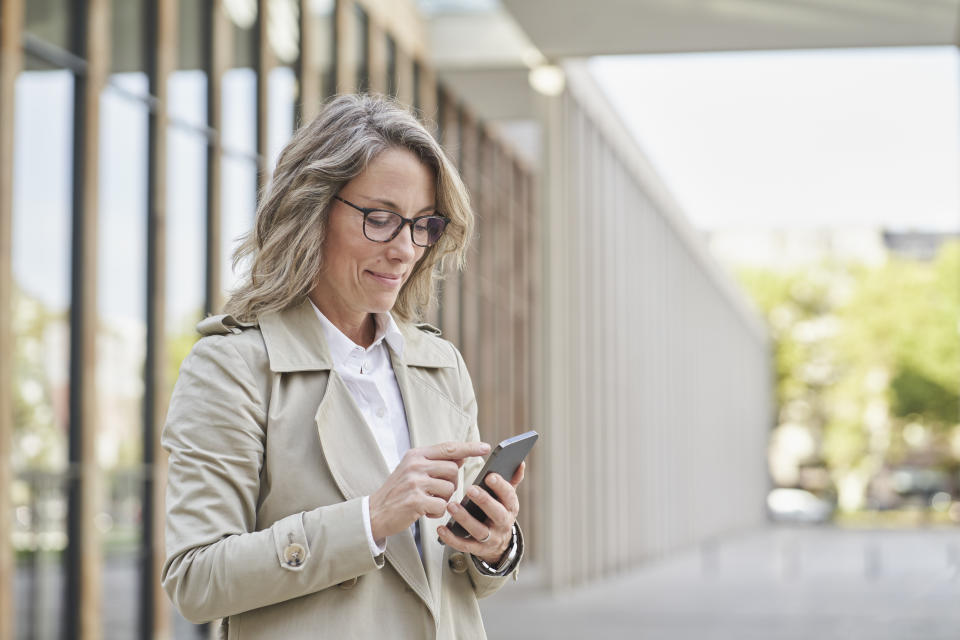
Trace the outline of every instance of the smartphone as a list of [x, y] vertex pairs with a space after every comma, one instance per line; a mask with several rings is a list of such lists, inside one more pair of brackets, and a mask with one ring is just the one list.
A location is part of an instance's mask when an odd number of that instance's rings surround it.
[[[489, 473], [497, 473], [509, 482], [538, 439], [539, 435], [536, 431], [529, 431], [522, 434], [504, 440], [495, 447], [474, 480], [473, 484], [485, 490], [497, 500], [494, 491], [483, 482]], [[461, 502], [462, 506], [477, 519], [481, 521], [486, 520], [486, 515], [480, 507], [465, 496]], [[453, 534], [463, 538], [471, 537], [469, 533], [457, 522], [451, 517], [445, 524]]]

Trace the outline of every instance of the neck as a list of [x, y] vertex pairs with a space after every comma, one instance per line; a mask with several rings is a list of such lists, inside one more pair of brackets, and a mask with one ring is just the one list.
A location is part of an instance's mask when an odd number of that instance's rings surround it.
[[319, 300], [317, 296], [310, 294], [311, 300], [325, 317], [339, 330], [354, 343], [364, 348], [368, 348], [373, 343], [376, 332], [375, 319], [373, 313], [352, 314], [340, 312]]

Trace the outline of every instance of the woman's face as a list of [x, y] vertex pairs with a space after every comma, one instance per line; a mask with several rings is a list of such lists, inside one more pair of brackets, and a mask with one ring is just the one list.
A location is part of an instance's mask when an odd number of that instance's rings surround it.
[[[385, 243], [371, 241], [365, 237], [363, 230], [364, 218], [361, 212], [338, 200], [333, 200], [323, 247], [323, 263], [318, 282], [310, 297], [327, 318], [350, 336], [350, 329], [360, 328], [370, 313], [388, 312], [393, 307], [401, 288], [426, 249], [412, 243], [409, 225], [405, 225], [394, 239]], [[407, 149], [391, 148], [377, 155], [364, 172], [346, 184], [337, 195], [360, 207], [386, 209], [411, 219], [432, 212], [435, 207], [435, 177], [433, 171]]]

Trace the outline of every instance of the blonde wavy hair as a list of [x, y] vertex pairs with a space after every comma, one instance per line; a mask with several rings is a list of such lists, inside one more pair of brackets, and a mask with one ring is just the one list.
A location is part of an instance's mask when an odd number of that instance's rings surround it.
[[428, 248], [399, 292], [393, 311], [398, 320], [411, 321], [417, 318], [432, 298], [438, 273], [452, 257], [461, 269], [474, 222], [468, 193], [456, 169], [437, 142], [409, 110], [394, 100], [380, 95], [343, 95], [332, 98], [311, 123], [297, 131], [280, 155], [273, 178], [258, 207], [254, 228], [244, 236], [233, 256], [234, 269], [244, 266], [241, 283], [231, 292], [223, 311], [242, 321], [254, 321], [260, 314], [282, 310], [301, 302], [316, 285], [323, 257], [323, 246], [332, 199], [346, 183], [363, 172], [375, 156], [390, 148], [408, 149], [433, 170], [436, 180], [436, 209], [451, 220], [439, 242]]

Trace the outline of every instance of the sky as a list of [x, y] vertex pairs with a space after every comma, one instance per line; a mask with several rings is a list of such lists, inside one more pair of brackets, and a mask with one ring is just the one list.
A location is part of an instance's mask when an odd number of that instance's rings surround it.
[[904, 230], [960, 230], [960, 65], [955, 47], [656, 55], [593, 58], [589, 67], [695, 227], [700, 229], [882, 227]]

